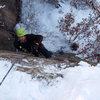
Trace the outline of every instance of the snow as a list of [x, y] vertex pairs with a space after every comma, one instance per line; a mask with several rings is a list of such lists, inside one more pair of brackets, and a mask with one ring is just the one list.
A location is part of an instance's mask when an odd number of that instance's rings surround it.
[[0, 4], [0, 9], [3, 8], [5, 8], [5, 5], [1, 6]]
[[70, 13], [72, 10], [72, 12], [75, 17], [75, 23], [73, 24], [79, 23], [84, 18], [88, 18], [89, 15], [92, 11], [90, 9], [80, 10], [76, 9], [69, 4], [71, 3], [67, 0], [68, 1], [63, 0], [63, 4], [62, 2], [59, 2], [61, 6], [62, 7], [56, 8], [52, 5], [48, 3], [42, 2], [41, 0], [35, 1], [37, 0], [22, 0], [22, 7], [21, 22], [25, 25], [27, 26], [25, 27], [28, 32], [29, 33], [40, 34], [44, 36], [43, 45], [44, 43], [45, 47], [51, 51], [56, 52], [63, 49], [64, 52], [72, 52], [70, 48], [69, 44], [65, 37], [62, 33], [63, 32], [60, 32], [58, 27], [56, 26], [60, 26], [59, 25], [58, 21], [59, 22], [61, 18], [65, 17], [66, 13]]
[[[64, 78], [59, 78], [58, 81], [53, 80], [53, 81], [52, 85], [48, 85], [46, 84], [41, 80], [42, 81], [35, 80], [30, 77], [32, 76], [28, 74], [23, 72], [16, 71], [16, 64], [9, 74], [3, 83], [0, 87], [0, 100], [67, 100], [100, 100], [100, 94], [99, 96], [100, 90], [100, 63], [95, 66], [92, 66], [86, 62], [81, 61], [78, 65], [72, 68], [68, 68], [61, 70], [56, 70], [56, 72], [59, 72], [64, 75]], [[9, 68], [11, 67], [11, 62], [7, 60], [1, 58], [0, 61], [0, 82], [4, 76]], [[54, 67], [52, 64], [50, 68], [50, 66], [46, 66], [48, 72], [54, 69]], [[62, 68], [64, 65], [65, 64], [62, 64]], [[24, 60], [26, 61], [25, 58]]]
[[100, 3], [100, 0], [97, 0], [98, 3]]

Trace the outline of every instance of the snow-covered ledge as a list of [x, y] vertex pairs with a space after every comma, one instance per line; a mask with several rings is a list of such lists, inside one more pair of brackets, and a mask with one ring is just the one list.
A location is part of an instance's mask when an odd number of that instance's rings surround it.
[[[97, 66], [92, 66], [86, 62], [82, 61], [77, 65], [73, 67], [68, 66], [68, 64], [71, 64], [71, 61], [65, 59], [66, 64], [67, 62], [67, 68], [66, 66], [62, 61], [63, 56], [61, 59], [59, 57], [54, 60], [52, 59], [48, 59], [32, 57], [28, 57], [27, 59], [24, 59], [20, 62], [14, 65], [13, 69], [11, 71], [8, 75], [5, 80], [0, 87], [0, 100], [9, 100], [7, 99], [14, 100], [58, 100], [73, 100], [77, 99], [88, 100], [99, 100], [100, 98], [100, 94], [99, 96], [100, 90], [100, 64], [96, 65]], [[4, 53], [0, 53], [0, 63], [0, 82], [11, 66], [12, 65], [12, 61], [16, 60], [16, 58], [19, 58], [23, 56], [23, 55], [15, 53], [10, 52], [6, 52]], [[30, 65], [26, 64], [31, 62], [33, 65], [34, 66]], [[56, 67], [57, 63], [61, 64], [58, 67], [57, 65]], [[73, 59], [72, 62], [73, 64]], [[75, 59], [74, 62], [75, 64]], [[57, 61], [58, 59], [58, 63]], [[16, 70], [17, 68], [17, 72]]]

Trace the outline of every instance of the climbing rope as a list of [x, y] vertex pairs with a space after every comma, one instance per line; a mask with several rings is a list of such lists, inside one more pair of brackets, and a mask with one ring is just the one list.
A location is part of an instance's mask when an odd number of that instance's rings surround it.
[[23, 57], [19, 58], [13, 62], [12, 63], [11, 67], [10, 68], [3, 78], [1, 82], [0, 83], [0, 87], [8, 75], [15, 64], [25, 58], [32, 55], [33, 54], [28, 54], [30, 55], [26, 55]]

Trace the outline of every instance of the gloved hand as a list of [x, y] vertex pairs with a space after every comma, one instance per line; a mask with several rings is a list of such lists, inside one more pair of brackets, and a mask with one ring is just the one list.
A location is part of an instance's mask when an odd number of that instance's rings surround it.
[[35, 44], [34, 44], [31, 49], [32, 52], [35, 56], [39, 56], [38, 48], [39, 46]]
[[33, 45], [33, 49], [38, 50], [39, 46], [39, 45], [40, 44], [36, 43], [34, 44]]
[[21, 46], [19, 46], [19, 50], [24, 52], [28, 52], [26, 48], [24, 48]]

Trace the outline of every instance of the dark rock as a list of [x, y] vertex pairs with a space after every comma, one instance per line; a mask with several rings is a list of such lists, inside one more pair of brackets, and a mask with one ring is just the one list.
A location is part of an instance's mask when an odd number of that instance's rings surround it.
[[16, 24], [16, 14], [15, 14], [11, 11], [9, 9], [5, 8], [6, 9], [2, 9], [1, 14], [1, 18], [2, 18], [1, 22], [3, 22], [1, 24], [3, 28], [8, 30], [12, 30]]
[[6, 50], [15, 51], [14, 44], [13, 46], [14, 38], [9, 32], [8, 32], [4, 30], [0, 30], [0, 50]]
[[0, 6], [4, 6], [1, 8], [0, 9], [0, 27], [6, 30], [13, 30], [14, 27], [19, 20], [20, 13], [19, 15], [20, 9], [20, 0], [0, 0]]
[[0, 10], [0, 50], [9, 50], [14, 51], [15, 49], [13, 45], [14, 39], [14, 37], [10, 34], [13, 30], [16, 24], [20, 20], [19, 16], [20, 18], [20, 0], [0, 0], [0, 7], [1, 5]]
[[42, 1], [50, 4], [56, 7], [57, 8], [61, 7], [60, 2], [59, 4], [60, 0], [40, 0]]
[[70, 47], [71, 47], [71, 50], [76, 51], [79, 47], [80, 46], [76, 43], [72, 43]]

